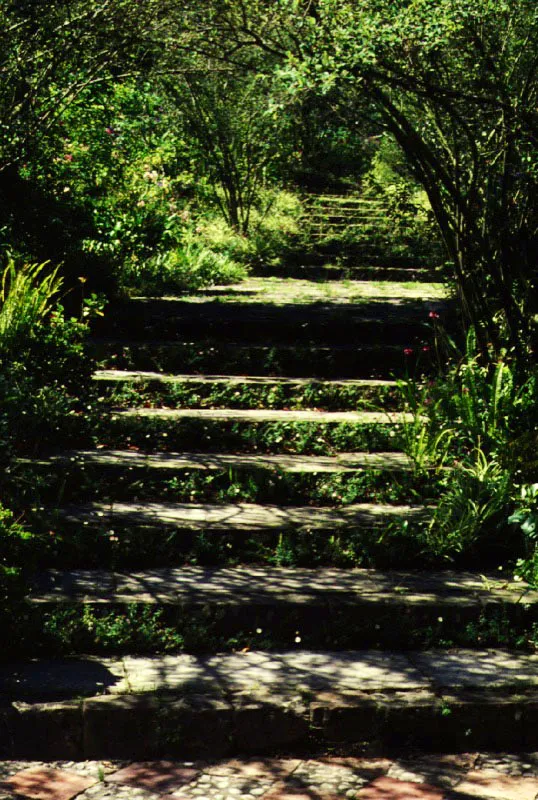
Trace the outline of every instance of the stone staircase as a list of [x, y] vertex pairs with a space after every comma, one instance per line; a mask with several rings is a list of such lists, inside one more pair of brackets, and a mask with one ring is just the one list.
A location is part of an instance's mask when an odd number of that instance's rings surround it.
[[[438, 281], [443, 279], [442, 263], [444, 259], [441, 248], [431, 243], [424, 243], [402, 233], [395, 236], [393, 219], [383, 199], [355, 194], [341, 195], [324, 194], [320, 195], [311, 194], [303, 197], [304, 213], [299, 225], [303, 234], [307, 233], [310, 246], [306, 253], [299, 252], [287, 260], [285, 273], [294, 277], [325, 281], [343, 279], [381, 281]], [[282, 275], [281, 268], [264, 265], [258, 269], [261, 275]]]
[[383, 752], [394, 748], [415, 747], [431, 750], [485, 748], [534, 749], [538, 743], [537, 656], [492, 648], [505, 632], [514, 644], [537, 619], [538, 595], [501, 574], [427, 570], [420, 534], [436, 496], [436, 476], [416, 476], [400, 445], [407, 418], [400, 406], [394, 376], [427, 366], [428, 311], [450, 316], [442, 287], [354, 282], [307, 286], [303, 280], [251, 279], [240, 285], [182, 298], [135, 298], [110, 310], [94, 337], [101, 364], [95, 376], [95, 404], [103, 410], [93, 449], [45, 454], [31, 466], [49, 485], [48, 503], [38, 514], [51, 539], [27, 593], [28, 659], [0, 666], [0, 755], [11, 758], [214, 758], [233, 754], [300, 753], [324, 750]]

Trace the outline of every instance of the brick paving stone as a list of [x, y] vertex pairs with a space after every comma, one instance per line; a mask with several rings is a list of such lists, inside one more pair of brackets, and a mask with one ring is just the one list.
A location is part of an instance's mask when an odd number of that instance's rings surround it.
[[461, 782], [457, 784], [455, 791], [458, 795], [480, 798], [487, 800], [534, 800], [538, 794], [538, 778], [508, 775], [502, 774], [497, 769], [471, 770]]
[[191, 764], [185, 764], [167, 761], [154, 761], [152, 762], [135, 762], [113, 774], [107, 779], [112, 782], [142, 787], [149, 791], [167, 793], [178, 789], [184, 785], [193, 781], [201, 772]]
[[0, 786], [12, 793], [36, 800], [69, 800], [87, 789], [98, 781], [97, 775], [92, 778], [70, 772], [66, 770], [47, 767], [36, 767], [22, 770], [1, 782]]
[[301, 760], [297, 759], [231, 759], [210, 766], [203, 769], [203, 772], [212, 775], [227, 777], [231, 777], [256, 778], [270, 780], [281, 780], [287, 777], [301, 764]]
[[170, 796], [176, 800], [253, 800], [257, 797], [266, 797], [266, 793], [273, 787], [275, 781], [261, 780], [255, 777], [234, 777], [208, 774], [204, 773], [194, 781]]
[[46, 766], [40, 762], [19, 761], [13, 760], [6, 760], [4, 761], [0, 761], [0, 783], [7, 778], [8, 778], [21, 770], [42, 767]]
[[356, 796], [357, 800], [445, 800], [445, 795], [442, 791], [435, 787], [424, 783], [416, 783], [408, 781], [404, 781], [386, 776], [377, 778], [371, 783], [359, 791]]

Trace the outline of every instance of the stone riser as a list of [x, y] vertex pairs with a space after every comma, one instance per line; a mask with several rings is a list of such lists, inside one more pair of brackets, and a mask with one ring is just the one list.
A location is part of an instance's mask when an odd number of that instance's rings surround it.
[[135, 405], [165, 406], [171, 408], [209, 408], [254, 409], [259, 408], [348, 410], [353, 411], [374, 408], [397, 410], [402, 402], [401, 394], [394, 384], [367, 385], [308, 381], [289, 383], [269, 379], [252, 379], [237, 377], [206, 376], [197, 380], [195, 376], [173, 376], [159, 380], [155, 373], [152, 379], [151, 373], [123, 373], [119, 371], [114, 375], [104, 372], [96, 373], [94, 387], [98, 395], [107, 397], [114, 407], [129, 407]]
[[384, 236], [373, 242], [370, 236], [365, 240], [365, 234], [356, 234], [356, 240], [342, 242], [342, 232], [326, 230], [312, 235], [312, 249], [307, 253], [299, 253], [290, 259], [291, 263], [299, 261], [311, 263], [315, 261], [321, 264], [332, 258], [338, 258], [343, 253], [344, 263], [359, 261], [369, 265], [374, 264], [381, 266], [412, 268], [418, 266], [426, 268], [442, 263], [443, 258], [440, 252], [427, 248], [421, 249], [416, 246], [404, 248], [395, 248], [389, 239]]
[[[175, 602], [173, 597], [149, 598], [150, 591], [144, 585], [144, 573], [139, 573], [140, 594], [122, 602], [113, 598], [106, 602], [88, 600], [82, 605], [90, 612], [97, 631], [81, 623], [81, 603], [45, 601], [28, 606], [22, 640], [15, 651], [18, 656], [25, 653], [29, 657], [64, 654], [108, 655], [112, 653], [132, 656], [147, 653], [150, 646], [152, 653], [248, 651], [261, 647], [268, 651], [303, 647], [323, 651], [371, 648], [376, 651], [407, 651], [423, 647], [470, 647], [475, 644], [472, 633], [481, 627], [480, 646], [500, 647], [508, 641], [525, 640], [538, 617], [536, 606], [526, 609], [511, 605], [505, 609], [495, 603], [483, 606], [478, 602], [462, 604], [440, 597], [422, 605], [361, 599], [352, 600], [344, 594], [321, 600], [298, 601], [263, 597], [254, 593], [250, 597], [239, 599], [216, 597], [212, 601], [201, 592], [198, 600]], [[158, 640], [149, 643], [139, 635], [135, 625], [148, 626], [148, 615], [158, 614], [157, 629], [168, 631], [168, 645]], [[98, 622], [106, 618], [109, 624], [112, 615], [122, 638], [116, 644], [100, 639]], [[67, 625], [69, 633], [58, 637], [53, 627], [43, 633], [43, 620], [60, 614], [57, 628]], [[181, 644], [171, 644], [171, 631]], [[4, 654], [10, 655], [10, 646], [6, 645]], [[417, 566], [418, 557], [409, 566]]]
[[336, 746], [344, 752], [349, 748], [366, 748], [369, 755], [383, 755], [395, 750], [414, 748], [428, 752], [485, 750], [534, 751], [538, 745], [538, 699], [535, 693], [492, 697], [465, 691], [439, 696], [432, 691], [403, 692], [362, 694], [346, 701], [320, 699], [287, 707], [241, 698], [218, 699], [205, 697], [181, 698], [166, 695], [150, 697], [131, 695], [44, 704], [19, 704], [0, 711], [0, 722], [3, 733], [0, 748], [2, 758], [19, 759], [27, 758], [83, 760], [87, 759], [212, 758], [239, 755], [296, 755]]
[[321, 264], [287, 266], [263, 266], [254, 268], [252, 274], [261, 276], [290, 277], [298, 279], [314, 281], [325, 281], [346, 279], [353, 280], [418, 282], [428, 283], [440, 281], [440, 276], [437, 270], [425, 268], [421, 266], [384, 266], [382, 257], [371, 256], [372, 263], [364, 266], [352, 266], [354, 265], [328, 267]]
[[[35, 466], [35, 473], [38, 477], [41, 502], [51, 503], [61, 496], [62, 503], [85, 502], [91, 500], [131, 500], [135, 497], [140, 501], [170, 501], [187, 502], [195, 497], [198, 502], [218, 502], [224, 497], [259, 503], [276, 503], [284, 505], [340, 506], [343, 492], [346, 496], [345, 503], [364, 502], [413, 502], [417, 496], [434, 498], [436, 480], [413, 479], [407, 470], [363, 470], [317, 474], [283, 473], [253, 465], [220, 467], [207, 469], [194, 465], [170, 469], [107, 465], [84, 466], [65, 464], [60, 467], [45, 463], [41, 468]], [[233, 495], [227, 491], [231, 483], [234, 487]]]
[[424, 249], [412, 248], [412, 252], [405, 253], [391, 249], [386, 241], [373, 247], [371, 243], [347, 242], [344, 248], [341, 240], [317, 237], [312, 238], [310, 249], [290, 253], [282, 270], [285, 276], [294, 277], [293, 270], [295, 266], [302, 264], [317, 265], [321, 267], [334, 260], [345, 266], [371, 266], [408, 269], [412, 270], [418, 267], [427, 270], [433, 269], [438, 281], [440, 276], [439, 265], [443, 263], [444, 259], [440, 253], [434, 253], [433, 258], [431, 249]]
[[362, 450], [376, 451], [390, 451], [401, 450], [401, 435], [389, 424], [357, 424], [343, 423], [230, 421], [192, 418], [178, 420], [163, 418], [121, 416], [121, 412], [103, 421], [98, 436], [99, 442], [110, 448], [138, 447], [144, 451], [188, 451], [196, 450], [200, 452], [275, 453], [324, 454]]
[[422, 313], [411, 318], [393, 311], [391, 316], [384, 316], [382, 308], [379, 312], [380, 318], [361, 317], [360, 312], [336, 314], [305, 314], [294, 308], [290, 310], [273, 310], [269, 313], [260, 310], [247, 313], [234, 309], [232, 313], [213, 316], [209, 314], [168, 316], [148, 313], [135, 314], [132, 310], [124, 316], [119, 312], [107, 318], [99, 325], [94, 327], [96, 335], [105, 338], [123, 338], [134, 341], [155, 340], [168, 340], [173, 342], [206, 341], [213, 339], [217, 342], [247, 342], [251, 344], [290, 344], [328, 346], [332, 344], [345, 345], [352, 341], [361, 346], [370, 345], [378, 346], [398, 344], [405, 341], [408, 345], [432, 339], [432, 333], [427, 314]]
[[[126, 525], [116, 521], [100, 526], [70, 522], [43, 511], [35, 530], [44, 530], [50, 540], [40, 549], [39, 567], [53, 566], [65, 568], [90, 567], [98, 568], [105, 564], [127, 569], [174, 567], [189, 563], [209, 565], [291, 563], [308, 566], [314, 565], [329, 566], [427, 567], [429, 562], [423, 555], [423, 542], [418, 525], [411, 524], [403, 531], [394, 530], [387, 534], [388, 526], [369, 526], [365, 524], [347, 529], [320, 528], [300, 531], [284, 525], [281, 531], [231, 529], [227, 530], [197, 530], [181, 525]], [[499, 554], [491, 547], [487, 554], [493, 559]]]
[[403, 377], [416, 369], [421, 372], [429, 367], [430, 353], [423, 353], [420, 348], [407, 358], [402, 351], [408, 344], [407, 338], [401, 346], [361, 348], [346, 347], [318, 348], [303, 347], [257, 346], [247, 347], [231, 343], [227, 345], [217, 342], [186, 343], [148, 343], [94, 342], [93, 351], [101, 366], [108, 368], [193, 373], [227, 373], [232, 375], [253, 374], [272, 376], [306, 377], [324, 379], [353, 378], [390, 378], [394, 376]]

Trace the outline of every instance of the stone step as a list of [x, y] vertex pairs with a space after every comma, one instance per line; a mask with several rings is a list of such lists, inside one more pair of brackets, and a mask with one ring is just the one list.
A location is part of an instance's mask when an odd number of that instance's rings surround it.
[[441, 282], [434, 282], [418, 286], [412, 282], [384, 281], [375, 282], [358, 280], [340, 281], [336, 280], [318, 284], [291, 278], [261, 277], [250, 277], [237, 284], [217, 285], [198, 290], [194, 293], [177, 296], [162, 296], [158, 297], [136, 296], [125, 302], [125, 306], [137, 304], [150, 307], [157, 303], [163, 308], [168, 304], [172, 310], [179, 306], [194, 309], [201, 307], [219, 313], [225, 313], [222, 307], [231, 306], [235, 309], [252, 306], [263, 307], [265, 314], [272, 308], [284, 308], [293, 305], [298, 314], [309, 309], [316, 311], [324, 309], [338, 311], [349, 305], [358, 311], [372, 303], [387, 303], [389, 307], [415, 302], [418, 308], [426, 302], [445, 304], [450, 296], [446, 285]]
[[[236, 306], [244, 303], [282, 306], [288, 304], [294, 304], [299, 308], [315, 304], [324, 304], [339, 309], [346, 303], [357, 305], [374, 301], [397, 302], [417, 301], [421, 302], [445, 302], [449, 296], [447, 286], [440, 282], [417, 286], [403, 282], [338, 281], [330, 282], [320, 285], [313, 285], [308, 282], [287, 278], [263, 278], [251, 277], [238, 284], [211, 287], [182, 298], [186, 302], [198, 304], [211, 298], [219, 298], [220, 302]], [[178, 298], [162, 298], [166, 301], [177, 302]]]
[[398, 385], [394, 380], [364, 379], [345, 379], [329, 381], [320, 381], [314, 378], [299, 378], [287, 377], [277, 378], [265, 376], [232, 375], [168, 374], [153, 372], [118, 370], [97, 370], [93, 376], [93, 380], [115, 383], [129, 382], [138, 383], [151, 382], [198, 385], [209, 384], [231, 385], [235, 387], [252, 386], [289, 387], [298, 388], [303, 390], [307, 387], [325, 388], [332, 387], [370, 390], [380, 388], [394, 388]]
[[[383, 473], [353, 483], [353, 479], [324, 487], [322, 479], [296, 475], [270, 481], [251, 475], [242, 480], [225, 473], [213, 489], [212, 482], [198, 472], [174, 475], [168, 486], [160, 471], [154, 476], [141, 475], [121, 482], [102, 471], [97, 480], [93, 473], [81, 475], [73, 488], [67, 471], [57, 482], [62, 492], [62, 508], [53, 492], [49, 504], [38, 508], [28, 517], [34, 530], [43, 532], [43, 545], [39, 563], [43, 566], [79, 567], [113, 563], [131, 568], [176, 566], [188, 563], [222, 565], [243, 562], [315, 565], [418, 566], [428, 564], [425, 531], [432, 507], [417, 503], [416, 498], [429, 496], [435, 502], [435, 492], [426, 493], [402, 480], [402, 487], [385, 490]], [[47, 502], [43, 492], [41, 503]]]
[[127, 529], [132, 534], [137, 527], [146, 531], [200, 531], [206, 533], [236, 533], [246, 532], [250, 534], [291, 531], [329, 531], [334, 533], [340, 529], [364, 529], [381, 528], [393, 520], [423, 520], [428, 510], [421, 506], [392, 505], [371, 503], [357, 504], [336, 508], [308, 506], [304, 507], [259, 505], [250, 503], [221, 504], [173, 503], [125, 503], [112, 501], [107, 503], [92, 503], [61, 510], [60, 517], [72, 525], [88, 525], [93, 527]]
[[[524, 647], [531, 642], [538, 615], [537, 594], [523, 584], [501, 579], [497, 575], [456, 572], [377, 571], [366, 569], [280, 567], [246, 564], [240, 567], [205, 567], [117, 568], [115, 572], [101, 569], [49, 570], [36, 575], [31, 585], [21, 630], [22, 651], [34, 655], [41, 653], [165, 652], [186, 650], [194, 652], [263, 647], [271, 649], [295, 646], [326, 649], [375, 647], [408, 649], [427, 646], [501, 646]], [[21, 643], [6, 642], [4, 653], [21, 652]]]
[[80, 450], [51, 455], [41, 459], [18, 459], [18, 463], [23, 463], [28, 466], [39, 465], [49, 468], [60, 467], [65, 468], [76, 464], [82, 467], [107, 467], [134, 470], [140, 469], [163, 472], [202, 471], [241, 470], [307, 474], [330, 473], [352, 473], [363, 469], [381, 470], [385, 472], [410, 471], [413, 467], [411, 460], [404, 453], [392, 452], [383, 453], [379, 452], [342, 453], [332, 456], [258, 455], [215, 453], [168, 453], [164, 452], [151, 454], [131, 451], [111, 450]]
[[270, 653], [258, 651], [204, 657], [180, 656], [110, 659], [79, 659], [10, 664], [3, 668], [0, 679], [3, 756], [11, 758], [36, 757], [45, 739], [49, 758], [86, 759], [184, 757], [197, 758], [272, 753], [296, 755], [315, 748], [342, 747], [368, 748], [371, 755], [384, 753], [391, 748], [415, 747], [429, 751], [486, 748], [533, 751], [538, 744], [537, 657], [496, 651], [412, 652], [407, 653], [362, 651], [328, 652], [296, 650]]
[[[28, 596], [28, 603], [41, 606], [74, 602], [113, 605], [124, 603], [160, 603], [190, 607], [212, 605], [250, 608], [255, 606], [290, 607], [294, 605], [336, 609], [336, 601], [348, 607], [360, 606], [365, 616], [365, 629], [376, 626], [370, 616], [390, 612], [394, 617], [391, 633], [410, 614], [428, 612], [436, 615], [443, 613], [448, 617], [470, 610], [476, 615], [494, 608], [515, 616], [528, 614], [533, 619], [538, 613], [538, 592], [524, 582], [512, 579], [509, 574], [446, 570], [434, 572], [411, 570], [394, 570], [264, 567], [252, 564], [239, 567], [214, 568], [194, 567], [169, 568], [130, 572], [100, 570], [47, 570], [36, 577]], [[403, 634], [407, 636], [414, 633], [411, 624]], [[108, 511], [96, 511], [103, 520]], [[191, 516], [202, 513], [195, 506]], [[375, 635], [383, 638], [384, 632], [380, 629]], [[90, 511], [75, 517], [81, 520]]]
[[386, 213], [386, 205], [384, 201], [373, 198], [365, 198], [357, 196], [329, 194], [327, 195], [310, 195], [304, 200], [306, 207], [323, 207], [326, 205], [336, 207], [346, 206], [347, 205], [353, 208], [378, 209]]
[[39, 486], [39, 502], [41, 506], [57, 505], [59, 496], [63, 505], [94, 501], [107, 502], [184, 502], [211, 503], [244, 502], [275, 506], [315, 506], [336, 507], [360, 503], [416, 503], [419, 497], [434, 503], [439, 493], [439, 473], [434, 470], [416, 475], [410, 460], [402, 453], [342, 453], [330, 456], [276, 455], [207, 452], [157, 452], [151, 454], [134, 450], [98, 450], [74, 451], [33, 458], [18, 459], [17, 464], [24, 467], [27, 485], [35, 478], [35, 485]]
[[[120, 339], [116, 340], [96, 340], [92, 341], [92, 350], [101, 368], [167, 372], [172, 373], [213, 373], [225, 371], [231, 375], [243, 375], [255, 372], [259, 375], [277, 377], [299, 377], [330, 380], [350, 378], [391, 379], [395, 376], [404, 376], [418, 368], [422, 371], [430, 368], [431, 352], [423, 351], [424, 345], [402, 340], [401, 345], [379, 346], [333, 345], [329, 347], [301, 344], [293, 345], [257, 345], [245, 346], [243, 342], [222, 342], [218, 340], [183, 342], [156, 340], [137, 341]], [[403, 351], [410, 346], [413, 351], [408, 357]]]
[[217, 408], [204, 409], [188, 408], [183, 409], [163, 408], [141, 408], [135, 407], [114, 412], [114, 416], [120, 419], [129, 419], [166, 420], [171, 421], [192, 420], [263, 423], [279, 422], [287, 424], [308, 423], [313, 422], [317, 424], [343, 424], [369, 426], [374, 425], [400, 425], [414, 422], [414, 416], [411, 412], [391, 411], [325, 411], [309, 409], [294, 410], [274, 409], [239, 409]]
[[181, 408], [142, 408], [136, 407], [116, 411], [101, 420], [97, 433], [99, 443], [107, 449], [124, 449], [137, 447], [143, 450], [245, 452], [290, 453], [318, 455], [330, 455], [335, 452], [362, 451], [398, 451], [402, 449], [402, 425], [413, 421], [413, 414], [396, 411], [364, 412], [353, 411], [329, 412], [306, 409], [294, 411], [279, 409]]
[[325, 381], [306, 378], [278, 378], [263, 376], [233, 375], [207, 375], [171, 374], [130, 370], [97, 370], [93, 376], [95, 390], [118, 406], [133, 405], [161, 405], [171, 407], [213, 407], [220, 406], [232, 408], [317, 408], [329, 410], [356, 410], [362, 407], [381, 407], [392, 410], [401, 405], [402, 399], [396, 381], [356, 379]]
[[333, 228], [339, 228], [363, 230], [378, 227], [383, 230], [386, 230], [386, 219], [381, 212], [371, 211], [358, 212], [354, 209], [345, 207], [337, 208], [324, 207], [310, 211], [305, 220], [314, 226]]

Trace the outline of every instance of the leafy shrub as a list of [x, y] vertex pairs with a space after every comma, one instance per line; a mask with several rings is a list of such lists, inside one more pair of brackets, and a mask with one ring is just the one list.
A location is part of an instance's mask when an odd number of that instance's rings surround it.
[[57, 269], [48, 270], [48, 263], [25, 265], [18, 270], [11, 259], [3, 272], [0, 294], [0, 352], [4, 357], [10, 354], [31, 338], [36, 328], [50, 311], [59, 292], [62, 282]]
[[[500, 360], [495, 366], [485, 365], [478, 355], [475, 336], [471, 329], [467, 338], [466, 352], [455, 360], [452, 342], [452, 359], [447, 370], [436, 380], [426, 382], [413, 380], [401, 383], [406, 407], [413, 415], [413, 421], [404, 426], [404, 446], [418, 470], [447, 467], [440, 472], [441, 497], [434, 514], [428, 533], [428, 545], [434, 553], [450, 559], [480, 551], [483, 558], [492, 560], [501, 557], [515, 559], [522, 546], [522, 538], [512, 530], [512, 536], [507, 536], [506, 522], [522, 480], [536, 470], [536, 459], [527, 458], [536, 427], [537, 399], [536, 372], [520, 380], [511, 364]], [[515, 511], [510, 521], [518, 522]]]
[[518, 576], [522, 577], [534, 585], [538, 586], [538, 483], [521, 485], [520, 496], [515, 500], [513, 513], [508, 517], [508, 522], [519, 527], [525, 536], [526, 550], [525, 557], [518, 560], [516, 567]]
[[240, 262], [248, 264], [260, 264], [279, 258], [284, 255], [300, 232], [300, 222], [304, 209], [298, 196], [286, 191], [265, 190], [261, 192], [257, 205], [251, 210], [251, 219], [248, 234], [238, 234], [219, 216], [201, 216], [197, 221], [195, 230], [198, 241], [219, 252], [223, 252]]
[[32, 455], [44, 448], [65, 446], [70, 437], [79, 437], [82, 396], [89, 383], [91, 364], [85, 353], [85, 340], [88, 330], [88, 314], [99, 311], [100, 301], [93, 296], [83, 312], [83, 319], [67, 318], [57, 300], [62, 287], [62, 281], [57, 271], [46, 264], [17, 266], [11, 261], [4, 272], [1, 285], [0, 306], [0, 465], [3, 469], [0, 486], [2, 501], [11, 507], [0, 504], [0, 628], [10, 641], [22, 643], [25, 627], [21, 622], [29, 612], [23, 603], [24, 574], [34, 566], [42, 548], [36, 546], [38, 539], [25, 525], [23, 509], [39, 500], [39, 485], [16, 457], [23, 455]]
[[38, 447], [64, 444], [60, 436], [69, 436], [78, 426], [81, 387], [88, 385], [92, 367], [84, 349], [88, 328], [87, 319], [66, 318], [63, 309], [56, 301], [62, 284], [56, 270], [48, 270], [45, 265], [23, 266], [17, 269], [13, 264], [8, 264], [3, 279], [0, 315], [0, 440], [2, 448], [2, 460], [7, 463], [13, 455], [32, 452]]
[[127, 291], [151, 294], [155, 293], [178, 292], [198, 289], [210, 285], [236, 283], [246, 277], [246, 269], [225, 253], [219, 253], [195, 242], [189, 242], [184, 245], [161, 253], [146, 261], [133, 260], [126, 262], [122, 270], [121, 284]]

